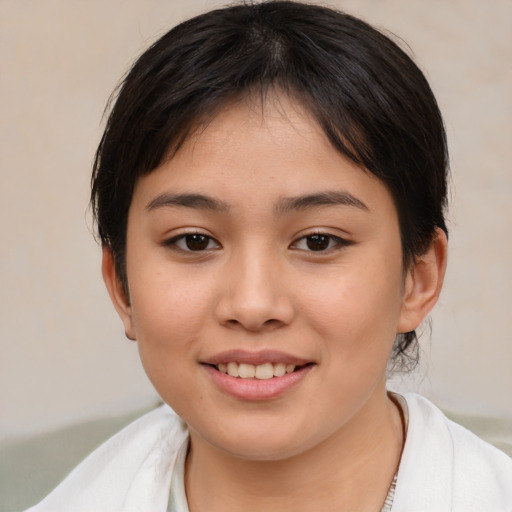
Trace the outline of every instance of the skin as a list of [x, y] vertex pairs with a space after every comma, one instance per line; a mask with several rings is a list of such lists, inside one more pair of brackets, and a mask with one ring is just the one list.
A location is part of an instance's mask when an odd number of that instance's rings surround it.
[[[398, 465], [403, 444], [403, 427], [398, 410], [385, 391], [386, 365], [396, 334], [415, 330], [436, 302], [442, 284], [446, 260], [446, 236], [439, 230], [429, 250], [404, 270], [397, 214], [391, 195], [383, 183], [336, 152], [306, 110], [289, 99], [276, 93], [261, 106], [243, 100], [221, 111], [208, 126], [191, 137], [174, 157], [137, 182], [129, 212], [127, 232], [127, 273], [129, 300], [122, 291], [109, 248], [104, 248], [103, 273], [107, 287], [129, 337], [137, 340], [144, 368], [159, 394], [190, 426], [191, 443], [186, 465], [186, 490], [191, 512], [226, 510], [380, 510]], [[270, 399], [246, 400], [223, 391], [212, 377], [212, 368], [204, 364], [220, 353], [234, 349], [257, 354], [264, 350], [275, 350], [311, 363], [295, 385]], [[336, 204], [315, 204], [311, 199], [300, 207], [290, 199], [320, 193], [338, 194]], [[184, 200], [176, 194], [201, 194], [218, 203]], [[320, 234], [320, 250], [312, 250], [315, 235]]]

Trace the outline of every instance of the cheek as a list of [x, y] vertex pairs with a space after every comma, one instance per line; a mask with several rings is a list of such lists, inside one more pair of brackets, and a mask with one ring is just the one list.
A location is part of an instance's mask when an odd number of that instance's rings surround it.
[[163, 400], [180, 413], [185, 414], [188, 408], [185, 397], [194, 396], [196, 401], [201, 399], [200, 390], [191, 376], [197, 361], [197, 341], [201, 336], [204, 326], [205, 313], [197, 290], [192, 289], [190, 294], [185, 292], [178, 286], [165, 286], [162, 282], [152, 287], [153, 293], [159, 298], [146, 301], [142, 300], [134, 300], [132, 306], [139, 353], [142, 365], [151, 383]]
[[[203, 274], [191, 271], [187, 272], [174, 270], [171, 266], [155, 262], [154, 264], [148, 263], [135, 275], [130, 280], [130, 288], [131, 302], [136, 329], [142, 334], [152, 330], [158, 339], [161, 335], [173, 336], [178, 333], [185, 334], [190, 331], [191, 336], [200, 326], [205, 316], [205, 311], [208, 307], [211, 300], [211, 285]], [[159, 271], [158, 267], [165, 267]]]
[[[132, 316], [142, 362], [151, 380], [171, 378], [169, 369], [173, 367], [172, 376], [178, 376], [189, 361], [195, 361], [195, 350], [197, 350], [197, 341], [201, 336], [210, 315], [210, 288], [202, 279], [193, 279], [192, 274], [185, 277], [174, 274], [168, 275], [157, 271], [142, 273], [132, 279], [130, 285]], [[157, 382], [152, 382], [158, 387]]]
[[360, 265], [341, 268], [337, 272], [304, 286], [300, 301], [304, 316], [324, 338], [339, 343], [340, 348], [348, 357], [350, 350], [359, 355], [365, 346], [375, 349], [377, 345], [385, 351], [390, 350], [395, 337], [402, 301], [402, 280], [401, 269], [396, 263], [396, 259], [390, 262], [383, 257], [376, 259], [369, 258]]

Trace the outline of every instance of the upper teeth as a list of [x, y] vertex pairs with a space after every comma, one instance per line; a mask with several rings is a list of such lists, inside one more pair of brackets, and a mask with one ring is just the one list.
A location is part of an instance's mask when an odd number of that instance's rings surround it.
[[261, 379], [260, 380], [283, 376], [286, 373], [292, 373], [295, 369], [295, 364], [274, 363], [276, 364], [270, 363], [270, 362], [258, 365], [247, 364], [243, 363], [239, 364], [235, 362], [228, 362], [227, 364], [221, 363], [217, 365], [218, 370], [233, 377], [237, 377], [246, 379], [251, 378]]

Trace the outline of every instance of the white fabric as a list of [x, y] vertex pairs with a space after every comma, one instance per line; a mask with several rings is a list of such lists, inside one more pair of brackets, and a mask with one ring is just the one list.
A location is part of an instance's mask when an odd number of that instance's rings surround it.
[[171, 485], [169, 503], [167, 510], [167, 512], [189, 512], [188, 504], [186, 496], [185, 485], [185, 467], [186, 455], [188, 451], [188, 442], [182, 444], [182, 446], [179, 451], [173, 476]]
[[399, 469], [392, 512], [512, 512], [512, 459], [502, 452], [482, 440], [463, 427], [447, 419], [440, 410], [422, 396], [408, 393], [405, 397], [409, 413], [409, 422], [406, 441]]
[[66, 479], [39, 504], [29, 509], [33, 512], [157, 512], [166, 510], [170, 486], [176, 458], [179, 448], [188, 437], [188, 432], [183, 422], [168, 406], [163, 406], [135, 421], [103, 444], [74, 469]]
[[[460, 426], [448, 420], [434, 405], [420, 395], [408, 394], [405, 398], [409, 412], [409, 422], [406, 441], [399, 470], [392, 512], [512, 512], [512, 459]], [[168, 406], [163, 406], [133, 423], [105, 443], [88, 457], [49, 495], [39, 504], [31, 508], [26, 512], [166, 512], [168, 504], [170, 487], [178, 453], [188, 436], [185, 425]]]

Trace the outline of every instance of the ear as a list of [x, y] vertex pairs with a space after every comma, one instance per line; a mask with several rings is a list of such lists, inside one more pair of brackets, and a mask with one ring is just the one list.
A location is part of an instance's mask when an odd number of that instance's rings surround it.
[[105, 284], [112, 302], [124, 325], [126, 337], [131, 340], [136, 339], [131, 306], [120, 279], [117, 274], [112, 250], [108, 247], [104, 245], [102, 252], [102, 273]]
[[447, 237], [443, 230], [436, 228], [436, 235], [426, 252], [415, 259], [407, 273], [404, 288], [404, 294], [397, 332], [402, 333], [410, 332], [416, 329], [431, 310], [436, 303], [440, 294], [444, 278], [447, 261]]

